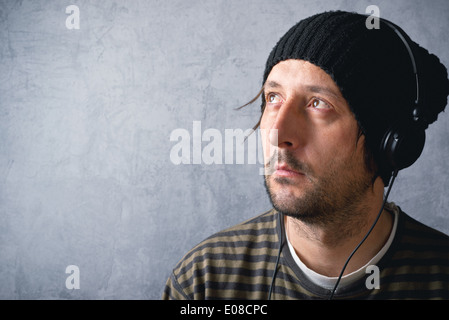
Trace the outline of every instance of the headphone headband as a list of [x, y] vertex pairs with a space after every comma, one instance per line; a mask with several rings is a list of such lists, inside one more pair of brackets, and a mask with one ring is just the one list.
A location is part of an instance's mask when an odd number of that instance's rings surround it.
[[413, 120], [416, 122], [419, 122], [424, 125], [425, 128], [427, 128], [427, 124], [422, 117], [421, 104], [422, 106], [422, 96], [420, 91], [418, 70], [416, 61], [415, 56], [409, 42], [406, 38], [405, 33], [402, 29], [393, 23], [384, 19], [380, 19], [393, 30], [401, 40], [406, 48], [410, 58], [414, 75], [416, 85], [415, 90], [416, 94], [414, 102], [415, 105], [412, 111]]
[[417, 63], [410, 44], [404, 31], [394, 24], [382, 18], [383, 22], [394, 31], [401, 40], [406, 48], [410, 58], [416, 85], [416, 94], [414, 103], [410, 117], [413, 121], [400, 121], [390, 128], [385, 134], [380, 147], [382, 158], [382, 163], [381, 168], [383, 175], [382, 176], [387, 187], [389, 178], [391, 174], [395, 174], [400, 170], [410, 166], [418, 159], [422, 152], [425, 142], [425, 130], [428, 124], [426, 122], [421, 111], [422, 103], [422, 95], [420, 92], [418, 68]]

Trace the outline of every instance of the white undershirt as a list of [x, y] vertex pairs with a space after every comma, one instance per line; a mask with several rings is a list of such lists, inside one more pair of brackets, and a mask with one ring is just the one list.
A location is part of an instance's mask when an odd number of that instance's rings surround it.
[[[386, 243], [376, 255], [365, 265], [359, 269], [353, 272], [342, 277], [339, 286], [342, 287], [351, 284], [360, 279], [366, 274], [366, 268], [370, 265], [375, 265], [382, 258], [389, 248], [394, 238], [396, 231], [399, 211], [394, 203], [388, 203], [385, 207], [388, 211], [392, 213], [394, 217], [394, 221], [392, 229], [389, 237]], [[309, 279], [311, 281], [317, 285], [330, 290], [334, 287], [338, 277], [330, 277], [319, 274], [314, 271], [306, 266], [300, 259], [296, 253], [287, 236], [287, 241], [290, 252], [294, 260], [297, 264], [301, 270]]]

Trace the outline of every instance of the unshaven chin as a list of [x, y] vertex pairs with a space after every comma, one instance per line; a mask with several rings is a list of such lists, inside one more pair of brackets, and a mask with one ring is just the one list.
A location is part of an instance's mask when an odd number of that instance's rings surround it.
[[372, 191], [372, 175], [363, 168], [357, 170], [345, 163], [331, 165], [325, 173], [318, 175], [305, 164], [301, 163], [286, 151], [279, 154], [279, 159], [291, 167], [301, 171], [308, 178], [302, 182], [292, 179], [270, 175], [265, 175], [265, 186], [271, 202], [274, 208], [285, 215], [296, 219], [310, 226], [333, 230], [337, 230], [342, 237], [346, 237], [360, 229], [366, 222], [366, 215], [369, 211], [366, 201]]

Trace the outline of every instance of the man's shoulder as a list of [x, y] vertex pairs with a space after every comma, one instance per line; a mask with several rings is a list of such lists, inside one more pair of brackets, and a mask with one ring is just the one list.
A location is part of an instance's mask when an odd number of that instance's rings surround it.
[[381, 290], [374, 294], [380, 299], [447, 299], [449, 294], [449, 257], [448, 253], [449, 245], [449, 236], [431, 227], [426, 225], [400, 210], [398, 227], [395, 238], [388, 252], [380, 263], [379, 266], [382, 271]]
[[248, 243], [254, 243], [266, 241], [277, 240], [277, 233], [276, 229], [277, 225], [276, 220], [276, 210], [272, 209], [263, 213], [235, 225], [220, 231], [208, 237], [195, 246], [184, 256], [182, 260], [188, 259], [193, 255], [201, 255], [221, 251], [225, 248], [248, 247]]
[[446, 234], [419, 221], [409, 215], [401, 210], [401, 213], [403, 221], [403, 237], [408, 241], [420, 241], [421, 244], [423, 240], [434, 243], [449, 246], [449, 236]]
[[400, 213], [400, 219], [399, 236], [396, 240], [396, 258], [399, 260], [406, 260], [412, 263], [439, 266], [449, 266], [449, 256], [447, 253], [449, 249], [449, 236], [444, 233], [421, 222], [402, 211]]
[[262, 251], [276, 247], [276, 243], [278, 243], [277, 226], [276, 220], [277, 216], [276, 211], [273, 209], [233, 226], [218, 232], [210, 236], [195, 246], [188, 252], [184, 256], [179, 262], [174, 269], [175, 274], [183, 273], [189, 270], [195, 269], [194, 265], [207, 265], [211, 260], [216, 264], [218, 260], [222, 264], [226, 264], [225, 262], [233, 261], [234, 264], [238, 261], [245, 261], [248, 256], [253, 255], [255, 251]]
[[251, 235], [249, 236], [265, 235], [269, 233], [275, 232], [276, 222], [277, 217], [275, 209], [272, 209], [242, 222], [218, 232], [205, 239], [203, 243], [212, 241], [216, 238], [225, 238], [230, 241], [235, 240], [234, 236]]
[[[264, 270], [276, 254], [278, 245], [277, 221], [278, 213], [273, 209], [264, 213], [212, 235], [193, 247], [179, 262], [175, 267], [167, 283], [164, 297], [179, 299], [187, 298], [192, 299], [203, 299], [207, 296], [216, 294], [215, 290], [222, 289], [223, 281], [227, 282], [228, 277], [232, 277], [237, 283], [240, 276], [258, 276], [258, 270]], [[212, 286], [206, 289], [205, 282]]]

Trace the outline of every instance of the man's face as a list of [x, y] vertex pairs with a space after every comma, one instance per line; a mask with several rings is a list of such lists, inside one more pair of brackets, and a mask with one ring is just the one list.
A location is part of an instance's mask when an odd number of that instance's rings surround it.
[[[325, 223], [340, 219], [350, 218], [351, 211], [362, 199], [371, 185], [373, 174], [368, 172], [364, 164], [363, 136], [358, 139], [358, 126], [354, 116], [339, 89], [330, 76], [317, 66], [302, 60], [287, 60], [279, 63], [272, 68], [264, 87], [266, 105], [262, 117], [260, 126], [262, 137], [266, 170], [265, 183], [274, 207], [285, 214], [312, 223]], [[267, 172], [269, 165], [273, 168], [273, 172]]]

